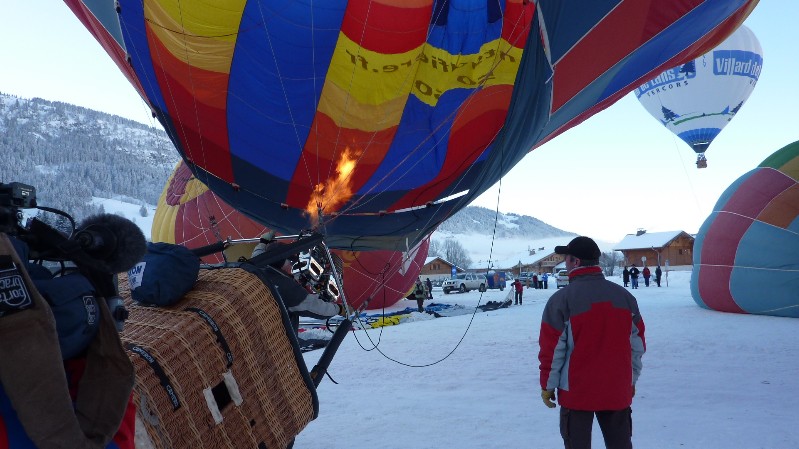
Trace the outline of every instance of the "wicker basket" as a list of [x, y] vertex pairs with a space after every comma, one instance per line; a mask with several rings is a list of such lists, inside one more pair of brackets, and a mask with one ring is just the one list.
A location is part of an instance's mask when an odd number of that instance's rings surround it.
[[156, 448], [286, 448], [293, 439], [318, 414], [318, 399], [285, 310], [258, 276], [241, 268], [202, 269], [194, 289], [174, 306], [162, 308], [146, 307], [131, 301], [127, 278], [120, 276], [120, 293], [131, 313], [121, 337], [136, 370], [135, 400], [138, 408], [138, 421], [144, 424], [149, 445]]

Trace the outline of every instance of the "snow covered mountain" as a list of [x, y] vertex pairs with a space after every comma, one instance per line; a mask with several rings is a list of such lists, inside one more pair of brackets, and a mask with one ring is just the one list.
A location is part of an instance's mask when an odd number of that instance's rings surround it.
[[164, 131], [127, 119], [60, 102], [52, 102], [37, 98], [26, 99], [0, 93], [0, 152], [4, 161], [0, 166], [0, 183], [21, 182], [35, 187], [40, 205], [59, 208], [71, 214], [78, 220], [98, 211], [99, 206], [91, 206], [92, 197], [119, 198], [134, 204], [155, 204], [171, 171], [179, 160], [179, 156]]

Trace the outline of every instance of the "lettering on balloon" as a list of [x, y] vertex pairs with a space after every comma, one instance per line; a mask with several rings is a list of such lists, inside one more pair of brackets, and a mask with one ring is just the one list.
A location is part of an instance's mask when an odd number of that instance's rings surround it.
[[689, 71], [684, 69], [685, 66], [680, 66], [665, 71], [653, 79], [641, 85], [635, 89], [635, 94], [638, 99], [645, 95], [651, 96], [663, 91], [683, 86], [688, 85], [688, 81], [696, 77], [696, 70]]
[[713, 62], [714, 60], [713, 71], [714, 75], [744, 76], [757, 80], [762, 69], [763, 60], [762, 56], [754, 52], [739, 50], [719, 50], [713, 52]]
[[396, 54], [386, 54], [368, 50], [345, 38], [339, 42], [335, 51], [327, 80], [345, 89], [362, 103], [376, 105], [410, 94], [414, 95], [426, 104], [433, 106], [444, 93], [453, 89], [472, 89], [497, 85], [513, 85], [519, 66], [523, 50], [512, 46], [503, 39], [487, 42], [474, 54], [451, 54], [445, 50], [428, 44], [424, 44], [410, 51]]

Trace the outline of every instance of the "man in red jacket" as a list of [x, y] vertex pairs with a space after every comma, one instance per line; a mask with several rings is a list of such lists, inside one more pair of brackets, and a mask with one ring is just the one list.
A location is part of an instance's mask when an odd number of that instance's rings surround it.
[[566, 449], [591, 448], [591, 429], [596, 415], [607, 449], [632, 449], [632, 427], [630, 406], [635, 392], [635, 384], [642, 368], [641, 359], [645, 351], [644, 324], [635, 297], [624, 288], [605, 279], [597, 262], [601, 253], [595, 242], [589, 237], [575, 237], [567, 246], [556, 246], [555, 253], [565, 255], [566, 268], [569, 273], [569, 285], [552, 295], [544, 309], [539, 340], [540, 381], [542, 398], [546, 407], [555, 408], [555, 389], [560, 407], [560, 428]]

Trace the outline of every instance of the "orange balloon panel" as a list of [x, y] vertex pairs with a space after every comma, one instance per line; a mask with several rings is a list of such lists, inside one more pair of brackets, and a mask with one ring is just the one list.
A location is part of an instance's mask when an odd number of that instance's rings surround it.
[[[152, 240], [180, 244], [193, 249], [225, 239], [257, 238], [270, 229], [239, 213], [209, 190], [204, 184], [194, 177], [186, 164], [181, 161], [175, 169], [160, 197], [152, 228]], [[429, 245], [429, 237], [408, 251], [357, 251], [331, 250], [344, 260], [343, 276], [345, 293], [350, 304], [359, 309], [368, 299], [367, 310], [391, 306], [404, 297], [416, 280], [427, 256]], [[223, 260], [221, 254], [204, 257], [206, 263], [217, 263]]]

